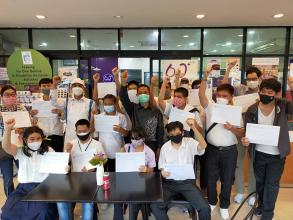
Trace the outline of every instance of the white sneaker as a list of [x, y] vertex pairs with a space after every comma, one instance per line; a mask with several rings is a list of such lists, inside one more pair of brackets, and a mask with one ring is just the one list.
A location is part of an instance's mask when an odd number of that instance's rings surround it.
[[239, 193], [236, 193], [238, 194], [234, 197], [234, 201], [239, 204], [243, 201], [244, 195]]
[[251, 196], [248, 201], [248, 205], [251, 206], [253, 206], [255, 204], [256, 198], [253, 196]]
[[228, 209], [224, 209], [220, 208], [220, 213], [222, 220], [228, 220], [229, 218], [229, 214]]
[[212, 213], [213, 211], [216, 207], [216, 205], [213, 205], [209, 204], [211, 211]]

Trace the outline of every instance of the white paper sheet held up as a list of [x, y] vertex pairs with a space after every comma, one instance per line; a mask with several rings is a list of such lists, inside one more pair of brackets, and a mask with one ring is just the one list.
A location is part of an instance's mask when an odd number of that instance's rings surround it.
[[35, 116], [40, 117], [53, 118], [58, 116], [58, 115], [51, 112], [51, 111], [56, 108], [53, 106], [52, 105], [50, 101], [46, 101], [42, 102], [37, 102], [32, 104], [32, 109], [38, 110], [38, 114]]
[[98, 83], [98, 98], [104, 98], [105, 95], [110, 94], [114, 95], [115, 96], [117, 95], [117, 91], [115, 82], [109, 82], [107, 83]]
[[42, 173], [61, 174], [66, 174], [66, 166], [68, 165], [69, 157], [69, 153], [53, 152], [49, 152], [42, 156], [41, 158], [39, 172]]
[[119, 125], [119, 116], [111, 116], [105, 115], [99, 114], [101, 115], [95, 115], [94, 119], [95, 123], [95, 130], [99, 132], [114, 132], [113, 127], [115, 125]]
[[259, 97], [258, 93], [252, 93], [254, 94], [250, 94], [239, 96], [237, 96], [233, 98], [233, 102], [235, 106], [242, 106], [242, 112], [246, 112], [248, 108], [256, 102]]
[[139, 172], [139, 167], [145, 165], [145, 152], [134, 152], [128, 153], [124, 152], [126, 153], [116, 153], [116, 172]]
[[170, 172], [170, 176], [166, 179], [182, 180], [191, 179], [195, 179], [195, 175], [194, 171], [193, 166], [192, 164], [165, 164], [164, 169], [164, 170]]
[[87, 170], [96, 168], [88, 162], [94, 157], [94, 152], [89, 152], [85, 151], [87, 152], [77, 153], [79, 154], [74, 154], [71, 156], [72, 162], [72, 171], [75, 172], [82, 172], [80, 171], [84, 168], [82, 167], [86, 167]]
[[29, 114], [27, 111], [18, 111], [14, 112], [1, 112], [3, 119], [4, 123], [5, 122], [9, 119], [13, 119], [14, 118], [16, 123], [14, 127], [16, 128], [29, 127], [31, 126], [31, 122]]
[[190, 128], [186, 122], [186, 120], [189, 118], [193, 118], [194, 120], [194, 116], [195, 117], [193, 113], [187, 112], [173, 107], [171, 110], [169, 117], [169, 119], [168, 123], [175, 121], [178, 121], [182, 123], [184, 127], [184, 130], [189, 131], [190, 131]]
[[280, 127], [278, 126], [265, 125], [257, 124], [247, 123], [246, 130], [246, 137], [249, 139], [250, 143], [266, 145], [273, 146], [278, 146], [279, 136], [280, 131]]
[[[198, 94], [199, 90], [200, 89], [191, 89], [190, 91], [189, 89], [188, 100], [188, 104], [192, 106], [200, 106], [200, 102]], [[208, 99], [208, 100], [212, 101], [212, 89], [207, 89], [206, 91], [206, 95]]]
[[242, 114], [242, 107], [240, 106], [236, 106], [217, 104], [212, 104], [212, 112], [211, 121], [214, 122], [222, 124], [226, 124], [226, 122], [228, 122], [233, 125], [237, 126], [241, 126]]

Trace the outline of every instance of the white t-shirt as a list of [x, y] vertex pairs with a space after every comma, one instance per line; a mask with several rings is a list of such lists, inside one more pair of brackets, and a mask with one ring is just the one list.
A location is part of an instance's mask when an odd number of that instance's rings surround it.
[[[267, 116], [263, 115], [259, 107], [258, 110], [258, 124], [269, 125], [273, 125], [275, 117], [275, 109]], [[257, 144], [256, 146], [256, 150], [261, 152], [273, 155], [278, 155], [280, 154], [278, 146], [273, 146]]]
[[[39, 183], [46, 179], [47, 178], [49, 174], [45, 173], [40, 173], [39, 171], [41, 158], [46, 154], [45, 152], [43, 156], [37, 152], [31, 152], [30, 150], [31, 156], [31, 157], [26, 156], [23, 152], [22, 148], [18, 148], [17, 153], [15, 156], [15, 160], [19, 160], [18, 181], [20, 183]], [[53, 148], [49, 148], [49, 152], [54, 152]]]
[[165, 164], [194, 164], [194, 156], [196, 155], [200, 155], [204, 154], [205, 150], [199, 150], [198, 147], [198, 142], [192, 138], [188, 137], [183, 137], [182, 142], [182, 144], [179, 149], [175, 149], [172, 145], [170, 140], [163, 145], [160, 152], [159, 163], [158, 162], [159, 169], [160, 169], [164, 168]]
[[[171, 112], [172, 108], [177, 108], [172, 106], [174, 105], [171, 103], [166, 103], [165, 111], [164, 112], [164, 116], [165, 114], [168, 118]], [[203, 126], [200, 116], [199, 112], [197, 111], [192, 112], [194, 113], [194, 118], [199, 126], [202, 128]], [[195, 108], [195, 107], [192, 106], [188, 104], [186, 104], [185, 109], [184, 107], [183, 111], [189, 112]]]
[[[71, 152], [71, 156], [74, 156], [85, 153], [92, 153], [94, 157], [94, 154], [102, 153], [105, 154], [102, 144], [102, 143], [96, 140], [91, 138], [90, 140], [85, 143], [81, 143], [79, 139], [75, 139], [70, 142], [73, 146]], [[81, 172], [81, 170], [75, 170], [74, 167], [75, 167], [72, 163], [72, 172]], [[86, 166], [84, 165], [83, 165], [81, 166]]]
[[[113, 129], [113, 132], [98, 132], [99, 138], [99, 140], [102, 144], [105, 150], [105, 152], [108, 158], [113, 159], [115, 158], [116, 152], [119, 152], [121, 147], [123, 147], [125, 143], [124, 142], [124, 138], [120, 133], [116, 132]], [[126, 116], [118, 112], [115, 114], [119, 116], [119, 126], [126, 130], [128, 130], [127, 121]], [[105, 115], [105, 113], [100, 113], [103, 115]]]
[[[218, 124], [208, 133], [207, 138], [208, 143], [215, 146], [220, 146], [222, 147], [234, 145], [238, 143], [237, 137], [232, 132], [227, 129], [225, 129], [223, 124]], [[205, 108], [206, 116], [206, 130], [214, 123], [212, 122], [211, 121], [212, 111], [213, 103], [209, 103], [207, 107]]]

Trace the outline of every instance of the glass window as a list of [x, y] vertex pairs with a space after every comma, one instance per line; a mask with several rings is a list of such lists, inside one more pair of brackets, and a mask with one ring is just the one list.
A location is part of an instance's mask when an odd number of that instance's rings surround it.
[[118, 37], [118, 30], [108, 29], [95, 30], [91, 29], [84, 29], [82, 30], [81, 31], [81, 49], [84, 50], [118, 50], [118, 41], [117, 37]]
[[247, 32], [247, 53], [260, 54], [283, 54], [284, 52], [285, 47], [286, 29], [284, 28], [263, 28], [259, 29], [248, 29]]
[[220, 55], [240, 54], [243, 52], [242, 51], [243, 29], [205, 29], [204, 32], [204, 54], [207, 55], [219, 54]]
[[158, 48], [158, 30], [156, 29], [138, 29], [140, 30], [134, 29], [123, 29], [122, 28], [120, 38], [121, 36], [121, 49], [124, 50], [157, 50]]
[[76, 50], [77, 48], [76, 30], [74, 29], [37, 29], [33, 30], [33, 48], [37, 50]]
[[11, 54], [16, 50], [20, 48], [27, 48], [29, 47], [28, 42], [28, 33], [26, 29], [21, 29], [17, 30], [13, 29], [0, 29], [0, 55], [9, 55]]
[[161, 34], [161, 49], [164, 50], [200, 50], [200, 44], [201, 30], [199, 29], [162, 29]]
[[290, 54], [293, 54], [293, 28], [291, 28], [291, 33], [290, 46]]
[[220, 70], [211, 72], [211, 78], [213, 78], [212, 83], [213, 81], [213, 87], [217, 87], [223, 78], [226, 71], [226, 68], [228, 63], [236, 61], [236, 65], [232, 68], [229, 77], [229, 82], [234, 86], [238, 86], [241, 82], [241, 65], [242, 61], [240, 57], [204, 57], [203, 62], [203, 73], [206, 69], [206, 68], [215, 64], [221, 65], [220, 66]]

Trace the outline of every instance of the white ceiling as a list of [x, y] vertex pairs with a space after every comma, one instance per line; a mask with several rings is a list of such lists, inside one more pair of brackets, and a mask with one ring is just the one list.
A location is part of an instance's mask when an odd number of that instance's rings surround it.
[[[0, 0], [0, 27], [185, 27], [234, 26], [270, 26], [293, 25], [293, 0], [143, 0], [87, 0], [83, 1], [77, 0], [27, 0], [23, 1], [19, 0]], [[45, 20], [39, 20], [35, 18], [36, 13], [45, 15], [49, 18]], [[272, 19], [272, 14], [282, 13], [286, 15], [280, 19]], [[205, 14], [206, 18], [200, 20], [196, 18], [196, 14]], [[122, 15], [124, 19], [114, 19], [113, 15]]]

